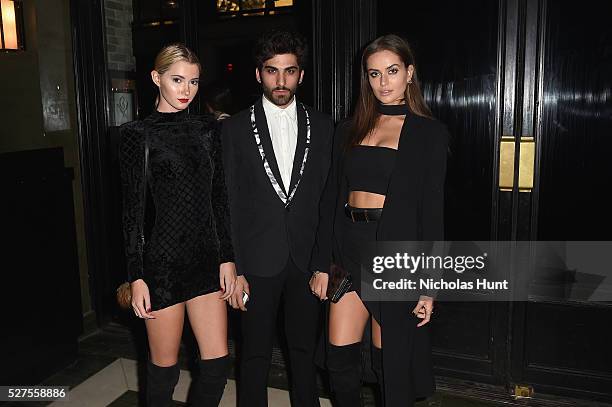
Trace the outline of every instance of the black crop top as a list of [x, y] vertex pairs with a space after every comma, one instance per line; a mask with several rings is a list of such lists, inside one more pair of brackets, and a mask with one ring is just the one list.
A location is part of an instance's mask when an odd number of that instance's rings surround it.
[[393, 148], [385, 147], [357, 145], [351, 148], [347, 156], [344, 169], [348, 182], [349, 191], [362, 191], [386, 195], [391, 174], [393, 170], [397, 151]]

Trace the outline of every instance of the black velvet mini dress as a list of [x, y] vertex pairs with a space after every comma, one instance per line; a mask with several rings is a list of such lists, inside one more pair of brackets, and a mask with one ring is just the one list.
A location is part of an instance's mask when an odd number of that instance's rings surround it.
[[[220, 136], [217, 122], [213, 116], [194, 116], [183, 111], [175, 113], [155, 112], [145, 119], [124, 124], [120, 129], [121, 137], [120, 164], [123, 193], [123, 224], [129, 282], [143, 278], [149, 289], [152, 310], [158, 310], [220, 289], [219, 267], [221, 263], [234, 261], [228, 204], [223, 167]], [[154, 209], [154, 218], [144, 215]], [[147, 205], [147, 189], [151, 199]], [[149, 231], [145, 240], [145, 230]]]

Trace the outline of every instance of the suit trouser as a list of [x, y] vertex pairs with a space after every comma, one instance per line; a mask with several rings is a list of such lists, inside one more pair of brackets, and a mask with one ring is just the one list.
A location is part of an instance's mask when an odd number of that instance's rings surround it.
[[267, 407], [267, 380], [271, 360], [276, 321], [280, 303], [284, 305], [285, 331], [289, 353], [289, 374], [291, 386], [291, 403], [293, 407], [306, 407], [319, 406], [314, 359], [314, 353], [317, 340], [321, 308], [319, 300], [311, 292], [308, 284], [310, 275], [300, 271], [290, 258], [281, 274], [271, 277], [246, 276], [250, 290], [250, 298], [246, 305], [248, 311], [241, 313], [243, 343], [241, 363], [239, 399], [241, 407]]

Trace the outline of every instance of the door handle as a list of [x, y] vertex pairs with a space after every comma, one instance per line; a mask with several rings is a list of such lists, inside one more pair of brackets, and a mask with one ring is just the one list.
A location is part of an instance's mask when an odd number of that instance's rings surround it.
[[523, 136], [521, 138], [519, 164], [519, 192], [531, 192], [533, 188], [534, 182], [535, 152], [535, 139], [531, 136]]
[[[518, 188], [519, 192], [532, 192], [534, 181], [535, 153], [535, 139], [531, 136], [523, 136], [520, 140], [520, 144], [518, 176]], [[515, 140], [513, 136], [503, 136], [500, 143], [499, 164], [499, 187], [500, 191], [512, 191], [514, 187], [515, 163]]]
[[514, 184], [515, 141], [513, 136], [503, 136], [501, 140], [499, 152], [499, 189], [502, 191], [512, 191]]

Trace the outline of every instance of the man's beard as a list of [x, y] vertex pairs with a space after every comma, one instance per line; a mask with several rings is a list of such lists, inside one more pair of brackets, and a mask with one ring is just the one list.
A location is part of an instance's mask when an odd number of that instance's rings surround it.
[[[288, 104], [292, 99], [296, 93], [296, 89], [293, 89], [285, 87], [280, 87], [270, 88], [263, 86], [264, 95], [265, 95], [267, 99], [273, 103], [278, 106], [282, 106]], [[289, 92], [286, 94], [279, 95], [272, 93], [276, 90], [285, 90]]]

